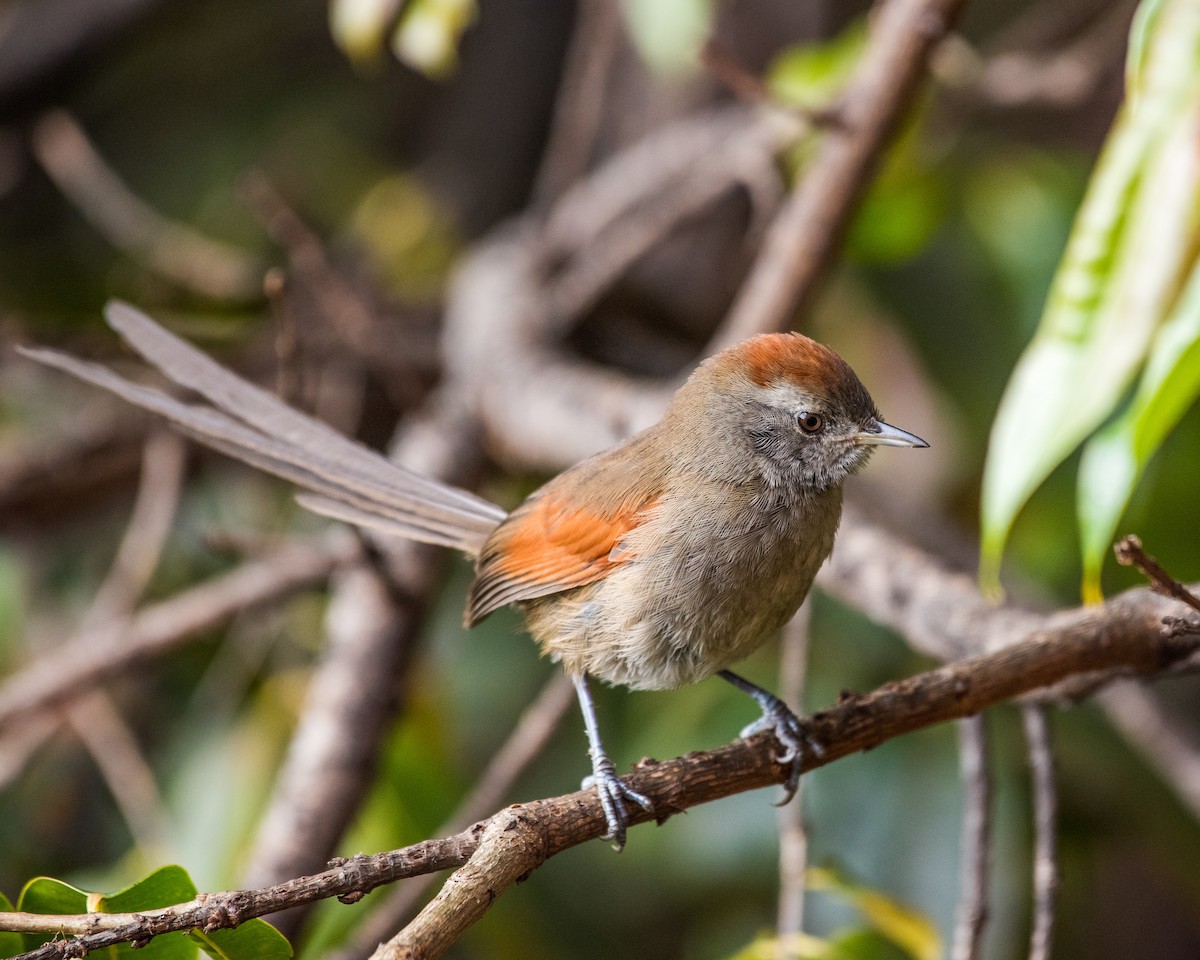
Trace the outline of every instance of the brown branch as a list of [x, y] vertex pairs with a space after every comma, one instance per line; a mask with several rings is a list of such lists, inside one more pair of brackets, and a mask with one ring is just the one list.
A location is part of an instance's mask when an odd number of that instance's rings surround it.
[[1151, 590], [1164, 596], [1175, 599], [1200, 612], [1200, 598], [1168, 574], [1153, 557], [1145, 553], [1139, 538], [1132, 534], [1123, 538], [1116, 544], [1114, 551], [1118, 562], [1123, 565], [1133, 565], [1148, 578]]
[[482, 918], [498, 896], [552, 856], [551, 822], [538, 817], [532, 808], [514, 805], [488, 820], [481, 833], [478, 847], [467, 862], [449, 878], [437, 895], [397, 937], [379, 947], [370, 960], [423, 960], [441, 956], [471, 926]]
[[1040, 705], [1026, 704], [1021, 710], [1033, 782], [1034, 832], [1033, 892], [1034, 920], [1030, 936], [1029, 960], [1050, 960], [1055, 922], [1059, 876], [1057, 842], [1057, 792], [1055, 780], [1055, 765], [1045, 707]]
[[960, 763], [964, 789], [964, 808], [960, 857], [960, 897], [957, 905], [953, 943], [950, 955], [953, 960], [977, 960], [981, 955], [982, 942], [988, 916], [989, 871], [990, 867], [992, 784], [986, 722], [982, 714], [960, 720]]
[[[474, 859], [470, 890], [480, 891], [479, 876], [486, 877], [489, 904], [512, 882], [547, 858], [605, 833], [605, 815], [593, 790], [521, 804], [452, 837], [427, 841], [401, 850], [349, 859], [322, 873], [261, 890], [202, 895], [185, 904], [137, 914], [46, 916], [0, 913], [0, 930], [59, 932], [66, 937], [23, 955], [23, 960], [61, 957], [178, 930], [224, 928], [295, 905], [333, 896], [351, 899], [392, 880], [465, 865]], [[1133, 597], [1146, 591], [1133, 591], [1092, 611], [1092, 631], [1046, 629], [1011, 647], [887, 684], [868, 694], [847, 697], [833, 707], [810, 718], [811, 732], [826, 748], [823, 756], [806, 758], [808, 770], [936, 723], [962, 718], [1082, 672], [1097, 670], [1155, 674], [1194, 650], [1196, 644], [1157, 629], [1146, 631], [1125, 616]], [[634, 789], [652, 798], [661, 819], [702, 803], [784, 782], [791, 771], [776, 761], [778, 746], [770, 735], [765, 734], [665, 762], [643, 761], [626, 779]], [[416, 928], [428, 959], [439, 955], [478, 915], [478, 902], [460, 903], [447, 893], [454, 910], [445, 915], [432, 905]], [[630, 811], [632, 825], [648, 822], [652, 816], [639, 808]], [[498, 845], [515, 855], [493, 858]], [[509, 844], [511, 833], [519, 834], [517, 847]], [[407, 946], [403, 933], [394, 948]]]
[[714, 349], [732, 345], [755, 333], [786, 328], [795, 314], [804, 311], [815, 298], [818, 282], [834, 252], [892, 130], [910, 103], [935, 45], [955, 22], [964, 0], [885, 0], [876, 7], [867, 48], [839, 103], [838, 123], [829, 127], [819, 150], [795, 190], [769, 228], [756, 263], [730, 309]]

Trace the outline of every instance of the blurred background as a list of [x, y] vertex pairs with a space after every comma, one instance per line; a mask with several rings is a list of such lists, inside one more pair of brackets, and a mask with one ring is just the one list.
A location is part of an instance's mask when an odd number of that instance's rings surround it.
[[[0, 665], [7, 674], [79, 630], [128, 522], [151, 420], [17, 356], [7, 345], [37, 342], [122, 366], [129, 359], [99, 312], [107, 297], [129, 299], [243, 374], [286, 389], [289, 364], [306, 372], [291, 394], [376, 446], [439, 379], [438, 337], [445, 287], [463, 253], [515, 214], [547, 208], [574, 175], [670, 123], [736, 94], [697, 54], [704, 38], [779, 96], [832, 82], [860, 50], [866, 5], [812, 0], [672, 0], [654, 4], [517, 0], [412, 4], [434, 25], [395, 32], [386, 12], [324, 0], [0, 0], [0, 564]], [[1121, 94], [1132, 3], [1037, 1], [970, 5], [866, 196], [804, 331], [841, 351], [866, 381], [888, 420], [931, 440], [929, 457], [878, 456], [852, 494], [907, 537], [971, 573], [976, 567], [980, 485], [989, 431], [1010, 372], [1030, 338]], [[103, 747], [53, 716], [0, 732], [0, 890], [15, 901], [27, 879], [47, 873], [91, 890], [117, 890], [165, 862], [183, 863], [202, 890], [236, 888], [249, 868], [245, 858], [322, 645], [321, 590], [236, 618], [110, 686], [111, 720], [135, 767], [104, 767]], [[455, 950], [455, 957], [735, 957], [775, 923], [777, 793], [758, 792], [704, 806], [657, 829], [637, 828], [621, 857], [597, 842], [556, 858], [503, 898]], [[1051, 715], [1059, 752], [1062, 878], [1056, 956], [1195, 957], [1200, 949], [1200, 834], [1195, 813], [1092, 704]], [[459, 626], [470, 566], [449, 560], [408, 671], [406, 708], [387, 734], [377, 777], [339, 853], [392, 849], [433, 835], [555, 668], [542, 660], [507, 610], [469, 634]], [[910, 909], [949, 941], [957, 898], [961, 793], [954, 728], [942, 727], [904, 738], [807, 776], [803, 798], [812, 862]], [[627, 272], [570, 336], [578, 353], [635, 374], [672, 375], [695, 361], [747, 270], [745, 197], [731, 197]], [[286, 537], [314, 535], [327, 525], [295, 506], [288, 486], [193, 448], [175, 520], [144, 599], [163, 599]], [[716, 682], [662, 694], [599, 690], [603, 730], [618, 765], [720, 745], [754, 717], [747, 703]], [[1024, 956], [1029, 925], [1030, 789], [1018, 716], [998, 709], [989, 718], [997, 792], [988, 957]], [[1010, 597], [1037, 610], [1077, 605], [1081, 572], [1074, 515], [1074, 458], [1051, 476], [1017, 522], [1005, 567]], [[1184, 417], [1140, 483], [1124, 522], [1178, 579], [1198, 579], [1200, 420]], [[807, 710], [932, 665], [855, 612], [819, 594], [813, 600]], [[561, 83], [586, 16], [587, 57], [601, 64], [602, 91], [587, 155], [551, 170], [545, 160]], [[562, 794], [586, 772], [583, 738], [572, 713], [508, 800]], [[811, 932], [857, 944], [855, 956], [903, 956], [843, 894], [812, 893], [806, 920]], [[314, 271], [371, 307], [366, 340], [331, 346]], [[355, 905], [322, 904], [297, 947], [311, 958], [342, 944], [380, 894]], [[481, 492], [510, 506], [544, 477], [491, 468]], [[1195, 684], [1175, 679], [1157, 687], [1185, 733], [1196, 733]], [[766, 648], [745, 673], [771, 686], [779, 651]], [[1109, 594], [1139, 581], [1110, 562], [1103, 579]], [[147, 788], [121, 799], [113, 784], [144, 781]]]

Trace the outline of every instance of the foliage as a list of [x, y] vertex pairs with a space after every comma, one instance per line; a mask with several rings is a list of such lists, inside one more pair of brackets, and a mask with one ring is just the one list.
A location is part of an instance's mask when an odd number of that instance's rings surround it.
[[[85, 891], [55, 878], [41, 877], [29, 881], [22, 890], [17, 907], [20, 911], [45, 915], [97, 913], [134, 913], [188, 902], [196, 896], [197, 890], [185, 868], [173, 865], [159, 868], [140, 880], [114, 893], [104, 894]], [[153, 960], [192, 960], [200, 950], [215, 960], [286, 960], [292, 956], [290, 945], [269, 923], [253, 917], [235, 928], [207, 932], [198, 930], [160, 935], [141, 945], [122, 943], [105, 951], [110, 960], [138, 957]], [[54, 938], [55, 934], [0, 934], [0, 956], [11, 956], [25, 950], [31, 950]], [[9, 909], [6, 900], [0, 908]]]
[[1200, 7], [1186, 0], [1148, 0], [1142, 6], [1131, 49], [1127, 96], [1103, 151], [1048, 298], [1038, 332], [1014, 370], [993, 425], [983, 486], [981, 582], [998, 591], [1000, 558], [1017, 513], [1050, 472], [1116, 409], [1140, 368], [1144, 372], [1134, 398], [1121, 415], [1087, 446], [1081, 468], [1078, 500], [1084, 552], [1084, 594], [1089, 600], [1099, 598], [1101, 565], [1122, 514], [1150, 456], [1200, 392], [1200, 310], [1196, 212], [1200, 186], [1195, 146], [1200, 126]]
[[432, 77], [445, 77], [458, 64], [458, 47], [461, 36], [477, 15], [476, 0], [413, 0], [401, 3], [396, 0], [332, 0], [330, 8], [331, 29], [336, 40], [349, 57], [361, 63], [375, 62], [389, 32], [388, 45], [393, 55], [403, 63]]

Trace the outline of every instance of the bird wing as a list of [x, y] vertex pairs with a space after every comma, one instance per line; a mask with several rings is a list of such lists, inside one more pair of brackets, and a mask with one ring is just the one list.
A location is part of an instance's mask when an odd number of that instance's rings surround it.
[[576, 498], [569, 498], [551, 488], [531, 497], [494, 531], [481, 553], [467, 605], [466, 622], [470, 627], [501, 606], [517, 601], [537, 598], [595, 582], [636, 556], [636, 550], [625, 541], [628, 534], [646, 521], [659, 501], [659, 493], [631, 495], [595, 509], [581, 508]]

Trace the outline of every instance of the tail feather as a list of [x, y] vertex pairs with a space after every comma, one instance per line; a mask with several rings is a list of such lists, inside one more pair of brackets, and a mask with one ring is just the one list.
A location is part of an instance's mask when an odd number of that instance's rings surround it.
[[196, 391], [222, 409], [184, 403], [158, 390], [130, 382], [107, 368], [46, 349], [21, 349], [24, 355], [114, 393], [132, 403], [164, 416], [183, 432], [216, 449], [297, 484], [317, 496], [300, 498], [302, 503], [321, 513], [421, 541], [452, 547], [474, 556], [505, 513], [502, 509], [474, 495], [407, 470], [286, 405], [273, 396], [236, 376], [130, 307], [110, 303], [109, 320], [147, 360], [175, 381]]
[[106, 319], [131, 347], [174, 382], [195, 391], [235, 419], [243, 421], [260, 433], [274, 437], [300, 450], [350, 463], [360, 472], [394, 486], [402, 475], [405, 479], [404, 489], [428, 504], [440, 504], [495, 523], [505, 515], [499, 507], [464, 490], [450, 486], [401, 467], [376, 452], [354, 442], [332, 428], [292, 408], [267, 391], [240, 378], [185, 341], [174, 335], [142, 312], [122, 301], [110, 301], [105, 308]]

